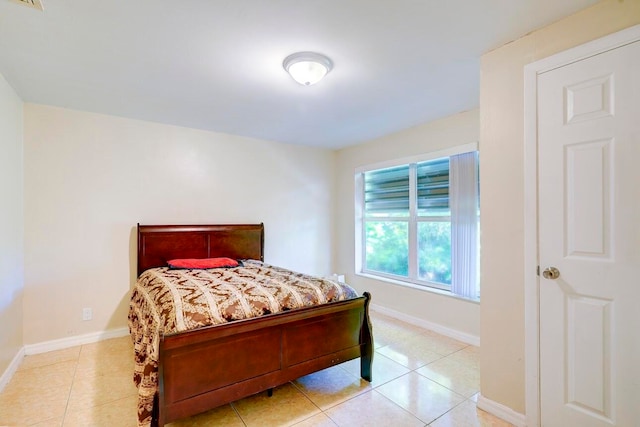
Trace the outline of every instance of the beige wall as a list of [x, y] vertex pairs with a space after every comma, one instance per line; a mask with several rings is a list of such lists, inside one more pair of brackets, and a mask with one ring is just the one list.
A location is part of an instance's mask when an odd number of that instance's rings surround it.
[[357, 167], [426, 153], [460, 145], [477, 142], [479, 137], [479, 114], [477, 109], [419, 126], [360, 145], [343, 149], [338, 151], [336, 164], [337, 180], [335, 215], [336, 225], [335, 229], [334, 263], [337, 272], [345, 274], [348, 282], [359, 291], [369, 291], [372, 295], [372, 303], [390, 309], [470, 335], [478, 337], [480, 332], [479, 304], [426, 291], [418, 290], [365, 277], [355, 275], [354, 171]]
[[[524, 123], [524, 88], [523, 67], [527, 64], [640, 22], [640, 0], [607, 0], [484, 55], [481, 61], [480, 132], [481, 174], [481, 272], [482, 294], [481, 317], [481, 392], [484, 397], [507, 406], [520, 413], [524, 413], [525, 405], [524, 336], [525, 332], [524, 315], [523, 253], [524, 243], [523, 223], [524, 209], [523, 189]], [[537, 266], [525, 266], [531, 270]]]
[[23, 102], [0, 74], [0, 237], [0, 376], [4, 373], [12, 360], [18, 353], [23, 345], [23, 285], [24, 281], [23, 264], [23, 235], [24, 231], [23, 208]]
[[[266, 237], [265, 254], [268, 262], [315, 274], [328, 274], [330, 270], [332, 201], [334, 153], [328, 150], [275, 143], [215, 133], [31, 104], [25, 104], [25, 258], [24, 339], [27, 344], [126, 326], [129, 291], [134, 277], [136, 223], [226, 223], [265, 222]], [[94, 320], [83, 323], [81, 317], [82, 307], [92, 307]]]

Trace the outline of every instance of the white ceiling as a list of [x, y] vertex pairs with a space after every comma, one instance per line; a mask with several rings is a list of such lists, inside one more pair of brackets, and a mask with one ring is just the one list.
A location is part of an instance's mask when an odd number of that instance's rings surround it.
[[[44, 0], [44, 13], [6, 0], [0, 0], [0, 72], [25, 101], [291, 143], [337, 148], [348, 146], [465, 110], [479, 107], [479, 55], [597, 2], [593, 0], [159, 0]], [[307, 88], [294, 82], [281, 67], [284, 58], [295, 51], [317, 51], [330, 57], [335, 67], [319, 84]]]

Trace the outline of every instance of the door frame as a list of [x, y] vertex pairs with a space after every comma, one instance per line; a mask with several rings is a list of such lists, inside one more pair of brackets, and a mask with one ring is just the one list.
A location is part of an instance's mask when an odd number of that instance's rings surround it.
[[537, 139], [537, 79], [540, 74], [640, 40], [640, 24], [628, 28], [524, 66], [524, 267], [525, 325], [525, 403], [526, 425], [530, 427], [540, 426], [540, 417], [539, 320], [539, 278], [537, 271], [539, 261], [538, 252], [538, 199], [537, 172], [538, 168], [537, 155], [538, 148]]

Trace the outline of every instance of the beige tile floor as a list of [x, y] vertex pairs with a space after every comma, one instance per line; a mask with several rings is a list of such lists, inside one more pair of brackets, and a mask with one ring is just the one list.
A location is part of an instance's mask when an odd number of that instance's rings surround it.
[[[309, 375], [274, 389], [273, 398], [261, 393], [194, 417], [169, 424], [173, 427], [202, 426], [333, 426], [427, 426], [440, 427], [507, 426], [511, 425], [475, 407], [479, 389], [478, 348], [372, 312], [376, 350], [373, 371], [374, 379], [371, 384], [359, 378], [359, 361], [355, 360]], [[0, 395], [0, 426], [75, 426], [136, 427], [136, 390], [132, 382], [133, 356], [129, 337], [124, 337], [67, 349], [26, 357], [10, 382]]]

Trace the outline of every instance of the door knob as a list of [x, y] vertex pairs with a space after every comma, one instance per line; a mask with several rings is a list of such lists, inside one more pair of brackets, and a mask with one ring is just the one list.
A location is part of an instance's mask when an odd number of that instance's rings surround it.
[[544, 270], [542, 274], [545, 279], [549, 279], [554, 280], [560, 277], [560, 272], [557, 268], [553, 267], [549, 267]]

